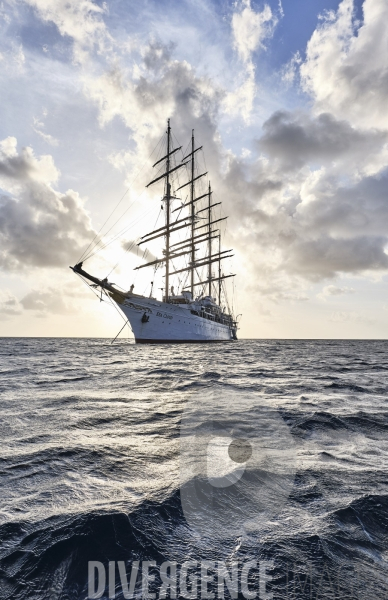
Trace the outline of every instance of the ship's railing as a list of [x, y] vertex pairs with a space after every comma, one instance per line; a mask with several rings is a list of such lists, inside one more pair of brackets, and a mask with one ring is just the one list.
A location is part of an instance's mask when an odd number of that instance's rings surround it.
[[200, 313], [198, 311], [192, 310], [191, 313], [211, 321], [230, 326], [232, 324], [232, 320], [230, 316], [231, 315], [227, 315], [216, 313], [212, 313], [205, 311], [207, 310], [202, 309]]

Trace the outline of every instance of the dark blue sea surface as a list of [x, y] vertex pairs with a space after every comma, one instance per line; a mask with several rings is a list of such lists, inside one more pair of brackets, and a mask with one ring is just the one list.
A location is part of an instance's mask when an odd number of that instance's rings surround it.
[[[0, 598], [39, 600], [82, 600], [88, 597], [88, 561], [125, 562], [129, 575], [133, 561], [156, 561], [155, 580], [149, 587], [158, 599], [158, 566], [167, 560], [178, 563], [178, 570], [185, 561], [224, 561], [226, 565], [273, 561], [266, 590], [275, 599], [310, 599], [325, 598], [379, 600], [388, 596], [388, 341], [243, 341], [213, 345], [135, 345], [127, 340], [78, 339], [6, 339], [0, 340], [1, 478], [0, 509]], [[197, 532], [186, 519], [181, 503], [180, 430], [182, 415], [190, 399], [208, 399], [212, 393], [234, 399], [229, 410], [238, 427], [239, 416], [259, 431], [259, 406], [276, 412], [290, 441], [290, 451], [295, 459], [290, 488], [284, 488], [285, 500], [268, 518], [255, 520], [254, 494], [247, 505], [247, 524], [241, 529], [230, 510], [219, 514], [217, 535]], [[117, 574], [115, 598], [124, 598]], [[251, 412], [238, 399], [249, 396]], [[220, 491], [223, 503], [228, 500], [228, 488]], [[135, 597], [141, 597], [141, 582], [135, 587]], [[251, 587], [255, 589], [255, 570], [251, 571]], [[228, 415], [218, 415], [228, 425]], [[108, 586], [101, 598], [109, 598]], [[193, 597], [201, 597], [200, 587]]]

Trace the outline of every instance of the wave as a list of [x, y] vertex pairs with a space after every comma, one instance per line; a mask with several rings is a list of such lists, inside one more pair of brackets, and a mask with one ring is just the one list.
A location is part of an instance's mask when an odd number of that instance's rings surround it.
[[[6, 590], [10, 599], [17, 600], [52, 600], [53, 587], [61, 592], [58, 597], [84, 600], [87, 596], [88, 561], [94, 560], [99, 561], [108, 566], [109, 561], [156, 560], [160, 565], [166, 558], [163, 549], [163, 541], [174, 528], [185, 525], [180, 507], [179, 494], [177, 490], [161, 503], [145, 501], [131, 512], [93, 512], [75, 515], [67, 515], [32, 524], [26, 522], [10, 523], [0, 526], [0, 535], [3, 546], [0, 556], [0, 563], [2, 574], [2, 594]], [[155, 514], [158, 518], [155, 528]]]

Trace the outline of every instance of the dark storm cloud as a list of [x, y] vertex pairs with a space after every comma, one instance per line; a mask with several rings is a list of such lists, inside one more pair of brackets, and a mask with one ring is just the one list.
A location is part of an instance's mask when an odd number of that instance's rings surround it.
[[316, 200], [299, 207], [294, 216], [299, 234], [288, 247], [284, 267], [312, 278], [332, 277], [339, 273], [359, 273], [370, 270], [383, 271], [388, 269], [388, 233], [387, 229], [388, 217], [387, 191], [388, 187], [388, 170], [381, 175], [365, 178], [353, 186], [340, 186], [337, 181], [329, 180], [316, 189]]
[[311, 228], [317, 232], [329, 231], [337, 237], [345, 237], [366, 235], [387, 237], [388, 233], [388, 203], [387, 199], [388, 181], [388, 168], [380, 174], [362, 179], [353, 186], [340, 186], [337, 180], [327, 177], [317, 189], [318, 201], [306, 204], [300, 211], [302, 224], [307, 228]]
[[[388, 217], [387, 191], [388, 187], [388, 170], [373, 176], [361, 177], [355, 182], [344, 185], [343, 169], [338, 176], [330, 169], [317, 172], [301, 170], [298, 163], [284, 173], [276, 161], [260, 159], [248, 165], [236, 158], [232, 158], [225, 179], [225, 195], [229, 213], [235, 221], [232, 243], [245, 258], [245, 264], [249, 265], [257, 282], [256, 287], [265, 293], [258, 282], [263, 279], [267, 281], [281, 273], [288, 277], [296, 277], [311, 281], [316, 281], [334, 277], [342, 273], [359, 274], [369, 271], [386, 271], [388, 267], [388, 233], [387, 229]], [[314, 145], [302, 142], [299, 147], [305, 149]], [[268, 293], [272, 294], [272, 283], [268, 288]], [[344, 156], [350, 153], [344, 149]]]
[[388, 255], [383, 251], [387, 243], [387, 238], [382, 236], [359, 236], [348, 239], [339, 239], [322, 235], [316, 239], [298, 240], [289, 247], [282, 268], [286, 271], [290, 270], [300, 275], [304, 275], [313, 280], [319, 280], [323, 278], [331, 278], [340, 273], [358, 273], [369, 270], [388, 270]]
[[277, 111], [263, 125], [264, 134], [259, 141], [259, 147], [272, 158], [281, 161], [283, 165], [290, 169], [306, 164], [331, 162], [343, 158], [349, 159], [358, 155], [376, 152], [388, 138], [388, 134], [384, 132], [357, 130], [344, 120], [338, 120], [329, 113], [324, 113], [315, 118], [305, 114], [296, 114], [284, 111]]

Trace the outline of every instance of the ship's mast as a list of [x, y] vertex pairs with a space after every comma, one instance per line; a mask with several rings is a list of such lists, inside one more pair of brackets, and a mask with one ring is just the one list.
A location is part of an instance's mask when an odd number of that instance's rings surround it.
[[191, 145], [191, 183], [190, 187], [191, 215], [192, 222], [191, 225], [191, 264], [190, 279], [191, 297], [194, 298], [194, 280], [195, 248], [194, 238], [195, 234], [195, 205], [194, 200], [195, 196], [194, 192], [195, 186], [194, 180], [195, 168], [195, 154], [194, 129], [192, 130]]
[[165, 265], [165, 302], [168, 302], [169, 294], [169, 265], [170, 243], [170, 208], [171, 190], [171, 186], [169, 181], [170, 169], [170, 130], [171, 132], [170, 123], [170, 119], [168, 119], [167, 136], [167, 147], [166, 170], [166, 192], [165, 197], [166, 217], [166, 241], [165, 256], [166, 260]]
[[219, 251], [218, 270], [218, 303], [220, 307], [221, 305], [221, 289], [222, 285], [221, 266], [221, 233], [218, 237], [219, 243]]
[[[211, 193], [212, 195], [210, 182], [209, 180], [208, 195], [208, 252], [209, 258], [211, 255], [211, 242], [212, 238], [211, 219]], [[212, 276], [212, 267], [210, 262], [208, 268], [208, 295], [211, 296]]]
[[[165, 262], [165, 302], [169, 301], [169, 290], [170, 260], [172, 257], [170, 253], [170, 234], [178, 229], [184, 227], [188, 227], [186, 223], [177, 227], [177, 221], [171, 225], [171, 193], [170, 174], [176, 171], [188, 163], [182, 163], [172, 168], [170, 157], [182, 148], [180, 147], [171, 150], [171, 134], [170, 119], [167, 120], [167, 154], [156, 162], [153, 167], [165, 161], [165, 172], [148, 183], [147, 187], [163, 179], [165, 180], [164, 198], [165, 204], [165, 226], [160, 228], [145, 235], [141, 240], [138, 245], [150, 241], [159, 237], [164, 236], [166, 245], [164, 253], [166, 257], [158, 261], [154, 261], [150, 264], [155, 264]], [[149, 263], [141, 266], [149, 266]], [[183, 219], [178, 222], [187, 221]]]

